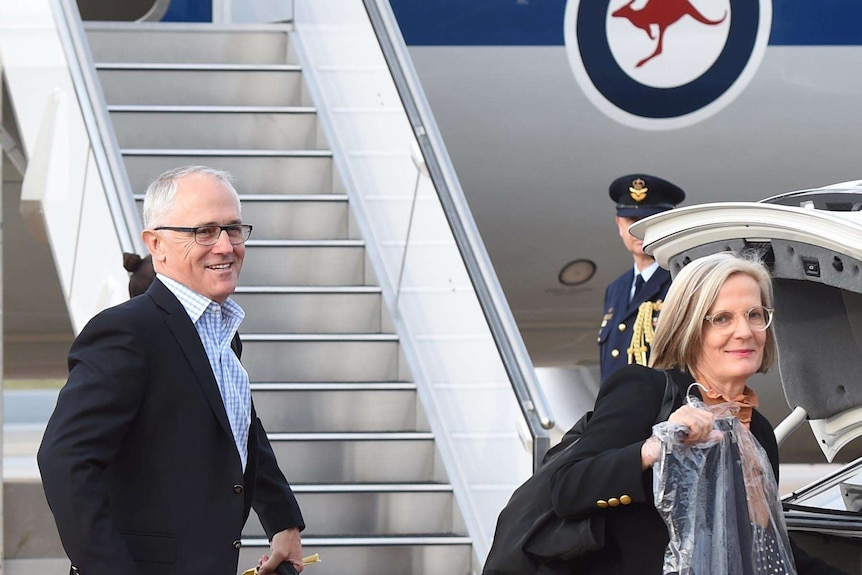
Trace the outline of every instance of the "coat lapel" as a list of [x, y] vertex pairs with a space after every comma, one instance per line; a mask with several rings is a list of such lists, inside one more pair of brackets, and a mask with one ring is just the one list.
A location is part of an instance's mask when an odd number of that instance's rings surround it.
[[203, 392], [221, 426], [229, 436], [233, 436], [218, 385], [199, 335], [188, 314], [174, 294], [160, 280], [154, 280], [147, 292], [160, 307], [166, 312], [165, 323], [176, 339], [179, 347], [190, 365]]

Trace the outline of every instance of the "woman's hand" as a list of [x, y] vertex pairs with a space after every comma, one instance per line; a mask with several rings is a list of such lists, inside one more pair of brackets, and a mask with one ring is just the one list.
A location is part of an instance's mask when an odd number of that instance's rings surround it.
[[687, 405], [684, 405], [669, 416], [668, 423], [682, 424], [689, 429], [683, 442], [689, 444], [699, 443], [710, 439], [710, 435], [714, 430], [714, 416], [712, 412]]
[[[714, 416], [712, 412], [687, 405], [683, 405], [669, 416], [668, 422], [685, 426], [687, 430], [683, 442], [687, 444], [694, 444], [714, 439], [713, 433], [721, 433], [714, 429]], [[655, 436], [651, 436], [642, 445], [641, 449], [642, 469], [646, 470], [658, 459], [660, 452], [660, 442]]]

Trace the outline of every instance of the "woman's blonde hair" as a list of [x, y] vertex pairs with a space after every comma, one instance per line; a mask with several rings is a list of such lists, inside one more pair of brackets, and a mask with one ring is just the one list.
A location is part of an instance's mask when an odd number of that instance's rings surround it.
[[[651, 347], [650, 365], [657, 368], [666, 369], [678, 368], [691, 373], [702, 351], [704, 320], [725, 282], [733, 275], [744, 274], [753, 278], [760, 287], [762, 305], [768, 308], [773, 306], [772, 286], [769, 273], [761, 261], [753, 257], [743, 256], [728, 252], [722, 252], [694, 260], [684, 267], [676, 276], [669, 290], [660, 312], [655, 334]], [[758, 372], [765, 373], [776, 359], [776, 349], [773, 329], [771, 325], [767, 330], [762, 362]]]

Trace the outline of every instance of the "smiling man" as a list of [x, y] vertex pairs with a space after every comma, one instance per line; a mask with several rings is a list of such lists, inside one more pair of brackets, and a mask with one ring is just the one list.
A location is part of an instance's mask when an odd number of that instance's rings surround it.
[[601, 376], [603, 381], [614, 371], [625, 365], [633, 363], [647, 365], [651, 335], [660, 309], [671, 283], [670, 273], [659, 266], [654, 259], [643, 251], [643, 241], [629, 233], [628, 228], [638, 220], [673, 208], [685, 199], [685, 193], [681, 188], [661, 178], [643, 173], [637, 173], [619, 177], [609, 185], [609, 195], [616, 205], [616, 223], [620, 237], [633, 259], [634, 265], [608, 286], [605, 293], [604, 314], [598, 336], [600, 350]]
[[278, 464], [251, 400], [248, 375], [240, 363], [241, 344], [237, 332], [245, 312], [229, 298], [236, 288], [252, 226], [242, 222], [240, 201], [228, 173], [201, 166], [189, 166], [165, 172], [148, 187], [144, 203], [144, 240], [152, 256], [156, 277], [146, 293], [96, 315], [76, 338], [69, 355], [69, 376], [46, 430], [38, 457], [45, 492], [74, 572], [83, 575], [190, 575], [236, 575], [242, 528], [253, 506], [273, 546], [259, 573], [269, 575], [286, 559], [302, 572], [300, 531], [305, 527], [297, 501]]

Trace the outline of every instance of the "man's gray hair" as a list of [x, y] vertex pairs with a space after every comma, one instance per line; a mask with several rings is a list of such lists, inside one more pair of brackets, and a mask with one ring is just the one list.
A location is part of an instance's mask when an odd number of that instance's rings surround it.
[[151, 229], [168, 224], [168, 218], [173, 208], [177, 189], [177, 180], [188, 175], [197, 174], [205, 175], [215, 178], [233, 192], [237, 199], [237, 203], [241, 206], [238, 194], [232, 183], [233, 178], [229, 172], [204, 166], [183, 166], [166, 171], [157, 177], [148, 187], [145, 195], [143, 209], [143, 229]]

